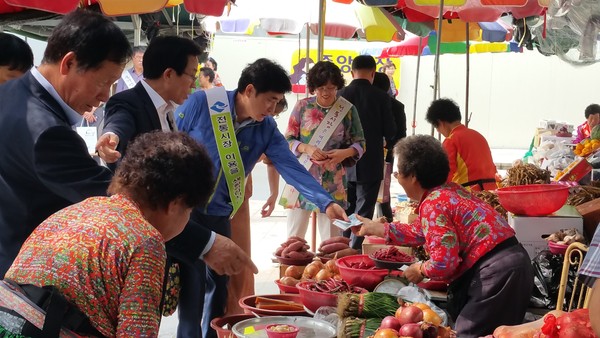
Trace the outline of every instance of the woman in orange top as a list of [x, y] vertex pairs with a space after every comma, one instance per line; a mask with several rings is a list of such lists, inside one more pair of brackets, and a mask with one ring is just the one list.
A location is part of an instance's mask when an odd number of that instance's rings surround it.
[[484, 190], [493, 190], [497, 189], [496, 178], [496, 168], [492, 158], [491, 151], [485, 138], [478, 132], [468, 128], [461, 123], [461, 115], [459, 106], [451, 99], [444, 98], [433, 101], [426, 114], [426, 120], [434, 126], [437, 131], [445, 137], [443, 146], [448, 156], [450, 164], [450, 170], [447, 181], [456, 183], [475, 191]]

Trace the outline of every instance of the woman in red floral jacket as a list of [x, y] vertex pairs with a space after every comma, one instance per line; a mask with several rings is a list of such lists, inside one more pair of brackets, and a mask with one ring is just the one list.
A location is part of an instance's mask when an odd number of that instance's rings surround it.
[[478, 337], [490, 334], [500, 325], [513, 325], [522, 323], [533, 285], [533, 273], [528, 254], [515, 238], [514, 231], [494, 209], [458, 184], [446, 182], [449, 170], [449, 161], [441, 143], [431, 136], [417, 135], [399, 141], [394, 150], [398, 163], [398, 172], [394, 174], [410, 199], [420, 201], [417, 208], [419, 216], [413, 224], [391, 223], [381, 223], [362, 218], [363, 224], [358, 235], [376, 235], [385, 238], [388, 244], [416, 246], [423, 245], [430, 256], [429, 260], [412, 264], [404, 273], [406, 278], [415, 284], [426, 278], [449, 281], [448, 311], [456, 323], [455, 328], [459, 337]]

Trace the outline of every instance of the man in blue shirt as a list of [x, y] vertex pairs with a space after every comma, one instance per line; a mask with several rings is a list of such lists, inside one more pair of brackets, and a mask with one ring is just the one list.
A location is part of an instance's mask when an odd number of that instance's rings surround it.
[[[227, 248], [234, 244], [230, 239], [230, 216], [234, 210], [223, 168], [209, 110], [210, 92], [197, 91], [177, 110], [176, 117], [179, 130], [187, 132], [207, 149], [212, 158], [217, 182], [214, 193], [206, 207], [194, 210], [184, 232], [167, 244], [168, 252], [181, 260], [181, 292], [180, 296], [178, 337], [200, 337], [200, 318], [204, 338], [216, 337], [216, 332], [209, 327], [210, 320], [223, 315], [227, 297], [227, 276], [235, 270], [235, 266], [242, 257], [231, 257]], [[281, 66], [267, 59], [259, 59], [244, 69], [239, 80], [237, 90], [226, 92], [230, 110], [233, 127], [245, 176], [249, 174], [263, 153], [269, 158], [287, 183], [293, 186], [303, 195], [325, 211], [330, 218], [348, 220], [344, 210], [332, 200], [330, 196], [299, 162], [289, 149], [272, 116], [277, 104], [292, 87], [287, 74]], [[224, 90], [215, 87], [212, 91]]]

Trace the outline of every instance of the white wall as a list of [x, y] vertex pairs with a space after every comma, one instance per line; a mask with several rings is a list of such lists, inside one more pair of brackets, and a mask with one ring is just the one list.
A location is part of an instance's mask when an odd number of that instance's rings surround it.
[[[524, 53], [480, 54], [471, 54], [470, 101], [469, 110], [472, 114], [470, 126], [485, 135], [492, 148], [527, 148], [540, 119], [549, 119], [565, 121], [578, 125], [584, 121], [584, 108], [591, 103], [600, 103], [600, 64], [584, 67], [573, 67], [554, 56], [546, 57], [535, 51], [525, 51]], [[211, 54], [218, 62], [220, 75], [226, 87], [235, 88], [239, 74], [245, 65], [260, 57], [272, 58], [289, 70], [293, 52], [299, 48], [298, 38], [260, 38], [217, 36]], [[451, 98], [458, 102], [464, 115], [465, 97], [465, 55], [441, 55], [441, 96]], [[433, 97], [433, 56], [421, 57], [416, 133], [430, 133], [430, 126], [424, 119], [425, 112]], [[417, 57], [402, 57], [400, 93], [398, 97], [406, 106], [409, 134], [413, 111]], [[362, 50], [370, 43], [326, 40], [325, 49], [339, 49]], [[288, 115], [281, 115], [279, 122], [281, 130], [285, 128]], [[288, 95], [292, 107], [297, 95]], [[300, 40], [300, 48], [305, 48], [306, 40]], [[316, 41], [311, 41], [311, 48], [316, 48]]]

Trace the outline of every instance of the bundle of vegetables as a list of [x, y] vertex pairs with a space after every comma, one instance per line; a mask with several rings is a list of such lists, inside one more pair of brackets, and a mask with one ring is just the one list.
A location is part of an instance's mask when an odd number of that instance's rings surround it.
[[500, 204], [498, 196], [495, 192], [483, 190], [484, 191], [472, 191], [473, 194], [491, 206], [506, 219], [507, 217], [507, 212], [501, 204]]
[[255, 303], [256, 308], [261, 309], [267, 310], [288, 311], [303, 311], [304, 309], [303, 305], [292, 301], [288, 301], [277, 299], [265, 297], [257, 296]]
[[595, 199], [600, 197], [600, 188], [592, 186], [584, 185], [582, 186], [573, 187], [569, 196], [567, 200], [566, 204], [574, 206], [577, 206]]
[[328, 279], [315, 282], [307, 287], [309, 290], [313, 291], [333, 294], [338, 293], [351, 293], [360, 294], [366, 290], [355, 286], [349, 285], [346, 281], [342, 280], [338, 280], [331, 278]]
[[393, 316], [398, 308], [399, 307], [399, 303], [396, 297], [389, 294], [376, 292], [369, 292], [371, 293], [357, 294], [340, 294], [338, 298], [338, 315], [341, 317], [348, 317], [352, 316], [356, 317], [373, 318], [383, 318], [387, 316]]
[[512, 186], [530, 184], [550, 184], [550, 172], [547, 170], [543, 170], [536, 166], [532, 164], [520, 164], [507, 169], [507, 177], [502, 183], [503, 186]]
[[305, 239], [296, 236], [292, 236], [278, 247], [275, 252], [275, 256], [298, 260], [310, 258], [314, 257], [314, 253], [308, 251], [309, 247]]
[[412, 262], [416, 259], [412, 256], [399, 250], [394, 246], [389, 246], [378, 250], [373, 253], [371, 258], [383, 261], [396, 262], [401, 262], [405, 263], [408, 262]]
[[381, 318], [367, 318], [347, 317], [342, 320], [341, 329], [338, 333], [338, 338], [365, 338], [373, 335], [381, 324]]
[[320, 244], [318, 249], [317, 256], [322, 257], [331, 258], [335, 257], [339, 258], [351, 255], [357, 255], [358, 251], [349, 247], [350, 238], [348, 238], [341, 236], [335, 236], [337, 237], [332, 237], [324, 241]]

